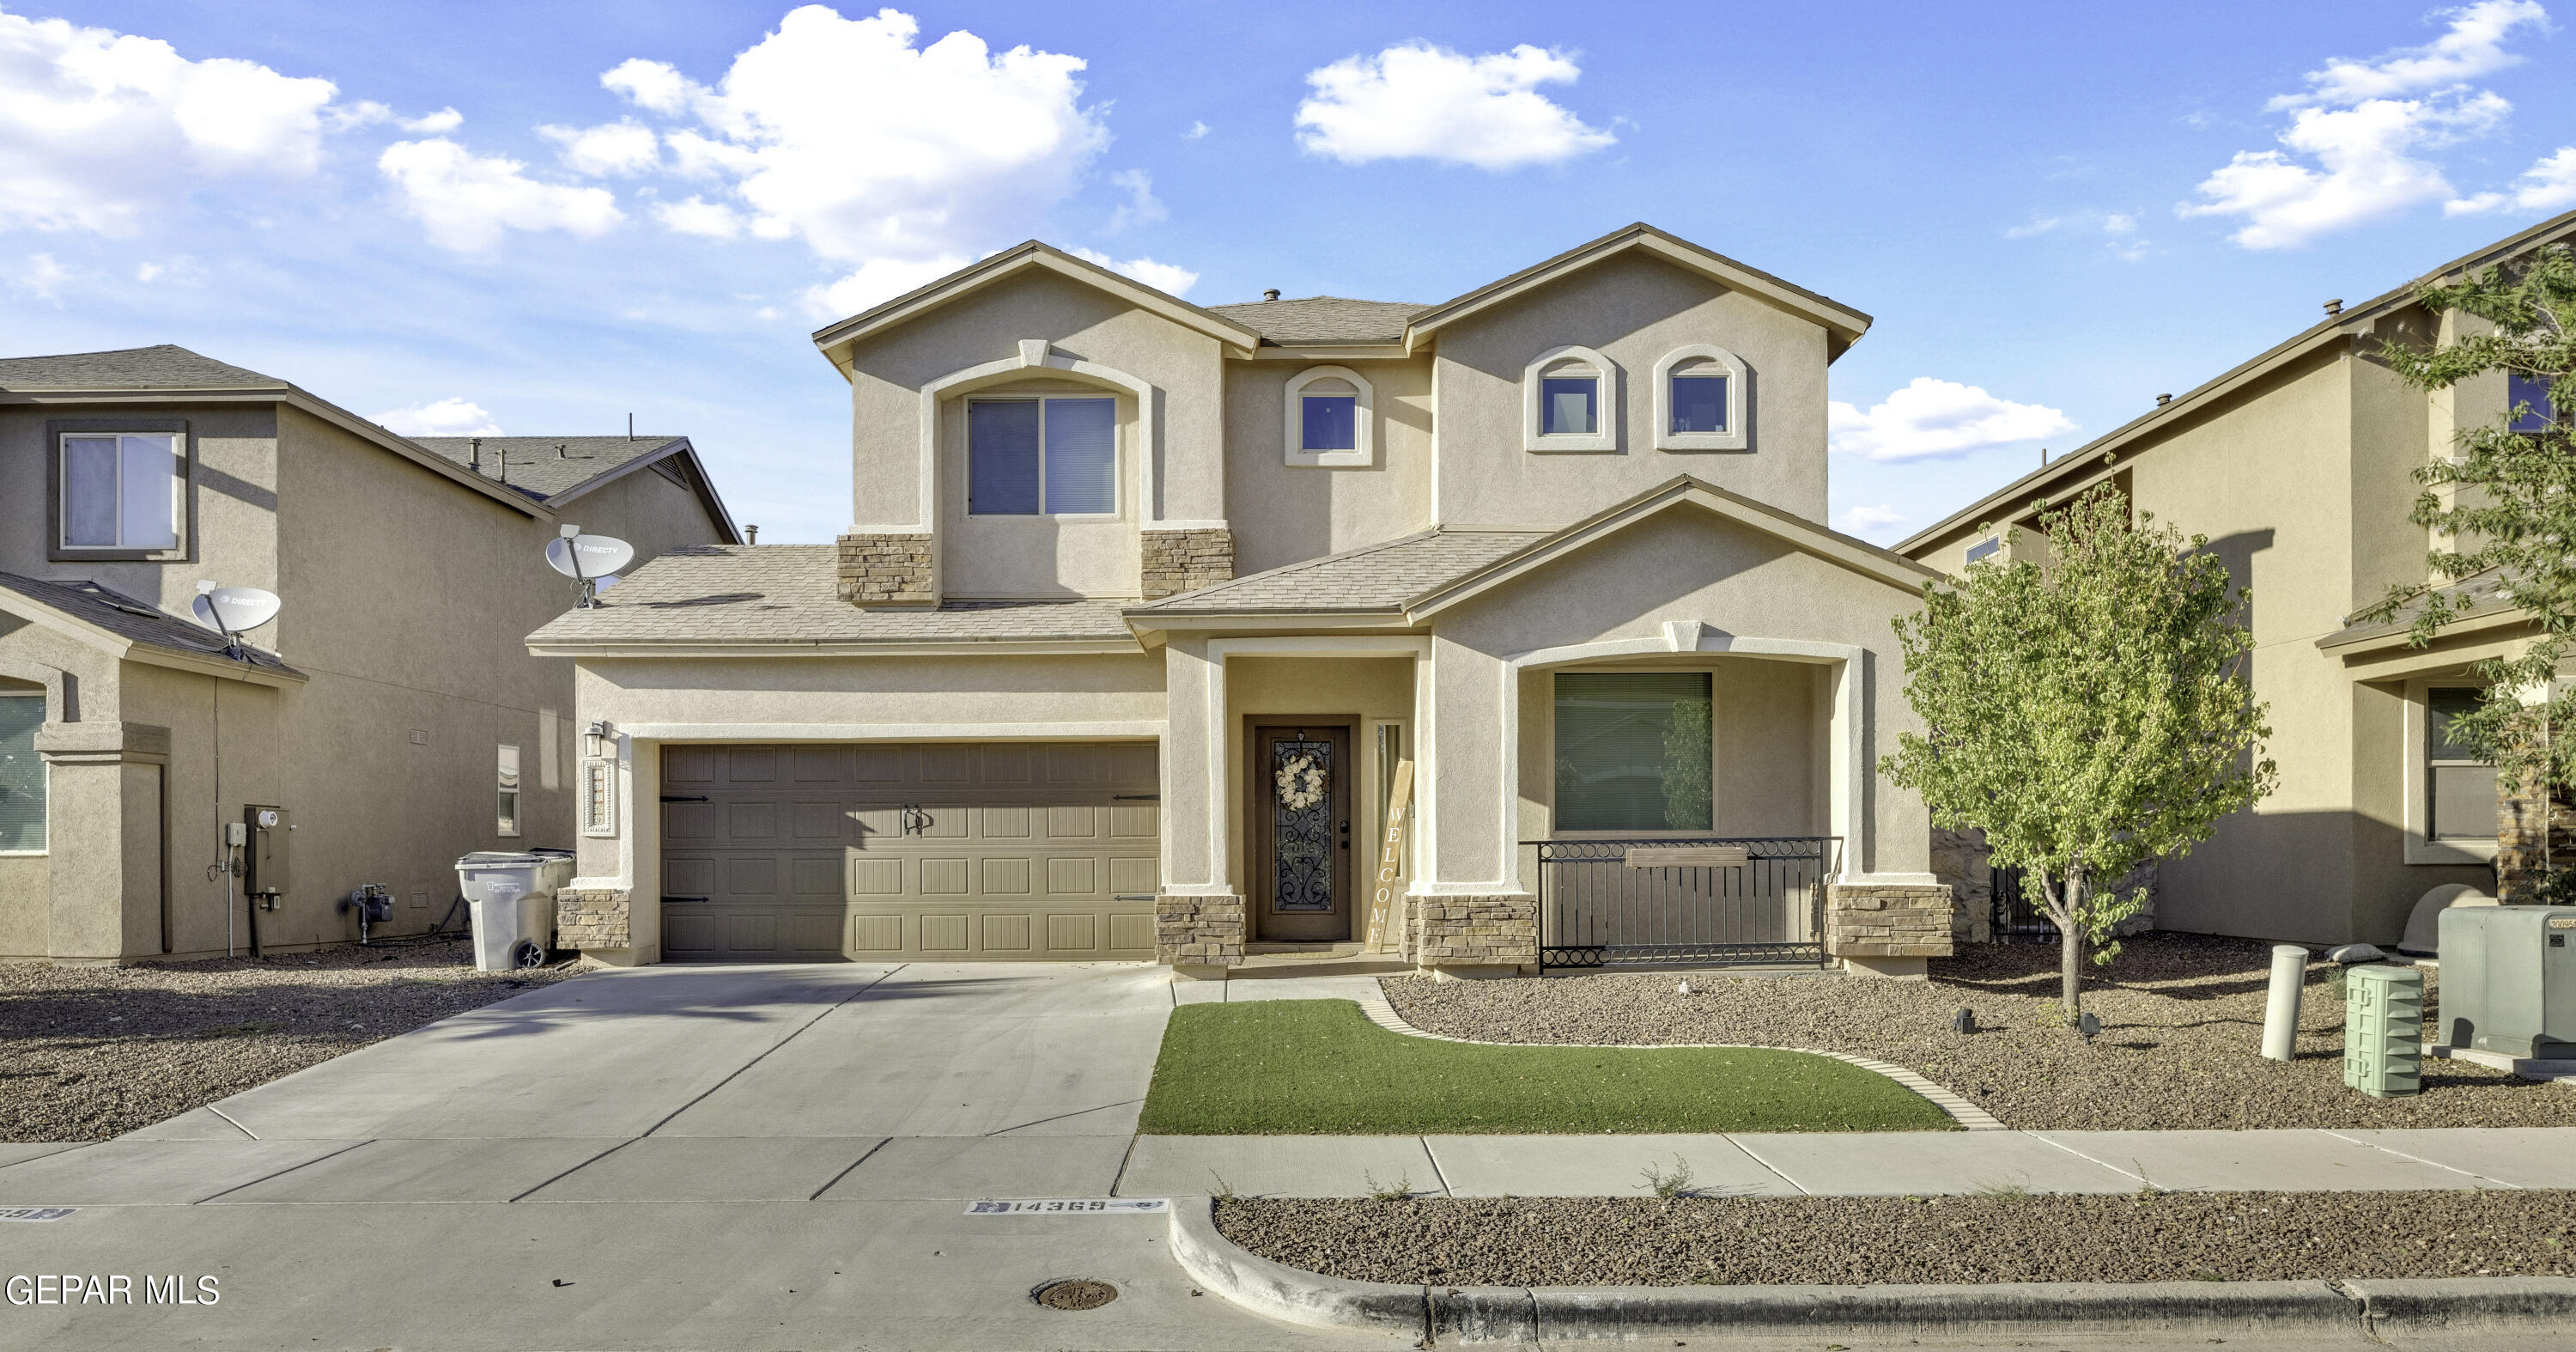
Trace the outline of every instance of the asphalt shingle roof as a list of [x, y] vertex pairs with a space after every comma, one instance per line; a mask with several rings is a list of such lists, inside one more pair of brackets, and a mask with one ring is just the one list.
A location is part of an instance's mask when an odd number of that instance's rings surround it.
[[1481, 569], [1554, 534], [1546, 531], [1453, 531], [1433, 530], [1289, 565], [1130, 608], [1128, 612], [1148, 619], [1157, 614], [1305, 613], [1396, 610], [1413, 597]]
[[1256, 330], [1268, 341], [1283, 346], [1400, 342], [1408, 318], [1434, 307], [1426, 304], [1372, 301], [1326, 296], [1251, 302], [1206, 307], [1212, 312]]
[[599, 608], [567, 611], [529, 637], [531, 642], [722, 644], [733, 643], [871, 644], [1132, 639], [1116, 601], [1009, 601], [955, 602], [923, 610], [860, 610], [837, 598], [837, 545], [691, 546], [672, 550], [652, 560], [602, 596]]
[[164, 344], [145, 348], [0, 359], [0, 389], [36, 390], [106, 388], [127, 389], [290, 388], [286, 381], [208, 358], [179, 346]]
[[[671, 435], [605, 436], [496, 436], [479, 438], [483, 474], [542, 499], [571, 490], [637, 459], [659, 454], [687, 438]], [[412, 441], [458, 466], [468, 466], [473, 461], [472, 437], [413, 437]]]
[[[0, 572], [0, 589], [45, 605], [137, 643], [192, 655], [225, 657], [226, 643], [221, 633], [159, 609], [146, 602], [93, 581], [36, 579]], [[261, 668], [301, 675], [274, 655], [245, 642], [242, 647], [247, 664]]]

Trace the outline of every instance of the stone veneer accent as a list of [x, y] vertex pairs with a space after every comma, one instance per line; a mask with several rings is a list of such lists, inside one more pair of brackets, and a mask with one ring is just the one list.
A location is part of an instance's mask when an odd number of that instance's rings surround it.
[[1930, 833], [1930, 870], [1938, 881], [1950, 887], [1957, 905], [1953, 914], [1952, 932], [1954, 941], [1972, 943], [1990, 942], [1993, 934], [1994, 890], [1990, 854], [1980, 830], [1933, 827]]
[[1245, 961], [1246, 907], [1241, 896], [1193, 896], [1164, 894], [1156, 896], [1156, 962], [1173, 966], [1236, 966]]
[[1825, 952], [1834, 957], [1947, 957], [1953, 953], [1952, 915], [1957, 906], [1949, 886], [1894, 884], [1844, 885], [1828, 885], [1825, 921]]
[[1484, 896], [1408, 896], [1404, 957], [1423, 967], [1462, 966], [1535, 965], [1538, 961], [1536, 897], [1526, 894]]
[[933, 584], [932, 536], [926, 534], [845, 534], [838, 537], [838, 595], [841, 600], [857, 606], [935, 606], [939, 599]]
[[2499, 900], [2508, 904], [2525, 904], [2540, 901], [2539, 888], [2552, 869], [2553, 858], [2560, 868], [2576, 867], [2576, 808], [2565, 789], [2545, 790], [2534, 775], [2518, 792], [2507, 792], [2499, 785], [2497, 851], [2494, 863]]
[[1149, 601], [1231, 580], [1234, 575], [1234, 547], [1229, 529], [1148, 530], [1141, 532], [1141, 588], [1143, 599]]
[[556, 945], [568, 949], [622, 949], [631, 947], [631, 892], [621, 889], [566, 889], [556, 891]]

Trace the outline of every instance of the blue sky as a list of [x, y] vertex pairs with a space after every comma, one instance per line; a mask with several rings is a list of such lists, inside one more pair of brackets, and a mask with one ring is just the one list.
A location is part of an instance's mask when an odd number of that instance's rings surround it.
[[2036, 464], [2306, 326], [2329, 297], [2358, 301], [2576, 201], [2576, 47], [2538, 0], [2437, 9], [2406, 3], [1440, 5], [1358, 6], [923, 4], [879, 12], [760, 4], [0, 4], [0, 356], [175, 343], [279, 376], [408, 431], [584, 433], [639, 427], [693, 435], [737, 514], [775, 541], [828, 539], [850, 520], [844, 387], [805, 338], [821, 322], [1029, 235], [1093, 253], [1203, 304], [1255, 299], [1262, 288], [1434, 302], [1639, 218], [1875, 314], [1877, 325], [1833, 370], [1835, 524], [1893, 541]]

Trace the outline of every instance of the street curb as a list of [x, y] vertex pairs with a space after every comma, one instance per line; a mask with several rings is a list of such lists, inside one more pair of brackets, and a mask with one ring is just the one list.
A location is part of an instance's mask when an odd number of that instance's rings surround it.
[[2334, 1336], [2576, 1328], [2576, 1278], [2474, 1278], [2395, 1280], [1746, 1287], [1444, 1287], [1348, 1281], [1298, 1269], [1250, 1254], [1215, 1227], [1212, 1198], [1173, 1198], [1170, 1232], [1172, 1252], [1186, 1273], [1204, 1288], [1257, 1313], [1307, 1327], [1400, 1333], [1422, 1338], [1423, 1345], [1833, 1335], [1873, 1338], [2041, 1337], [2095, 1332]]

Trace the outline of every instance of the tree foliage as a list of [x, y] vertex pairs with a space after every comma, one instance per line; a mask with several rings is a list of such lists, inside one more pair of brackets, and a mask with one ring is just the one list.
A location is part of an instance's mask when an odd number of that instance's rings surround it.
[[2051, 557], [2046, 566], [2019, 557], [2019, 532], [2008, 555], [1968, 566], [1964, 578], [1926, 583], [1922, 609], [1896, 621], [1908, 680], [1906, 694], [1926, 731], [1902, 735], [1880, 773], [1923, 795], [1935, 826], [1981, 829], [1996, 865], [2021, 867], [2064, 938], [2063, 1003], [2070, 1019], [2080, 1014], [2081, 953], [2089, 943], [2099, 963], [2116, 954], [2115, 927], [2145, 903], [2117, 886], [2143, 863], [2186, 852], [2209, 834], [2218, 818], [2255, 803], [2275, 781], [2275, 765], [2261, 756], [2267, 708], [2252, 702], [2242, 669], [2252, 638], [2238, 620], [2244, 600], [2202, 538], [2130, 520], [2129, 503], [2105, 484], [2039, 520]]

